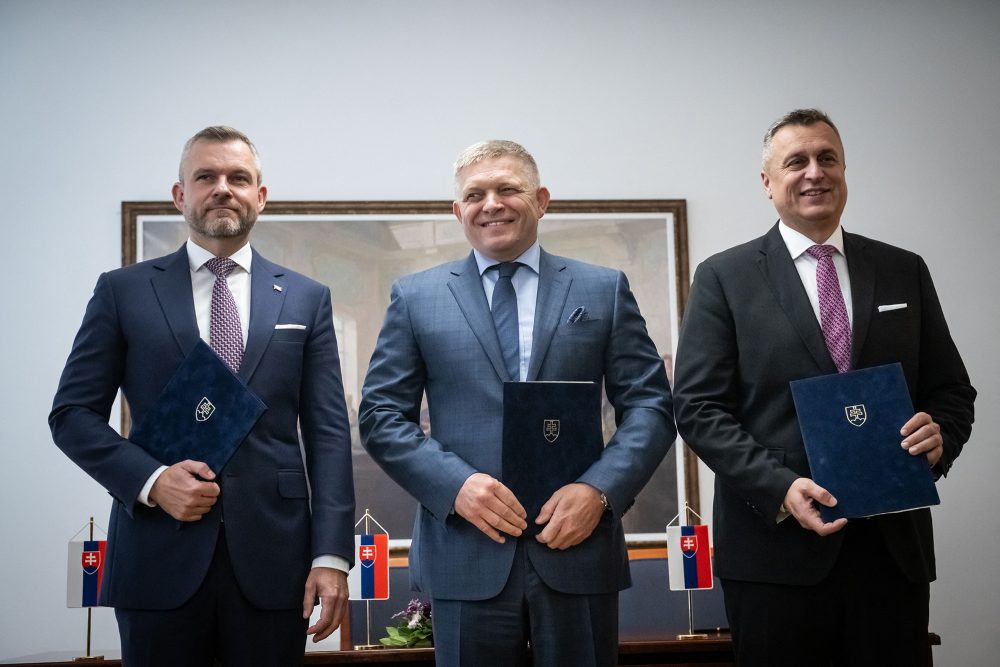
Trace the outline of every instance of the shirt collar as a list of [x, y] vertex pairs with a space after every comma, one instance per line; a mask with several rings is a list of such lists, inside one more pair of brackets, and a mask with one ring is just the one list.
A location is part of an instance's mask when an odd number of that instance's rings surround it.
[[[537, 239], [525, 252], [514, 260], [515, 261], [529, 267], [537, 274], [539, 273], [540, 255], [540, 246]], [[473, 249], [473, 253], [476, 260], [480, 276], [482, 276], [488, 268], [495, 266], [498, 262], [484, 255], [477, 249]]]
[[[190, 237], [186, 244], [190, 268], [192, 272], [196, 272], [201, 269], [208, 260], [214, 257], [212, 253], [197, 244]], [[252, 257], [252, 251], [249, 241], [229, 257], [237, 264], [237, 265], [249, 274], [251, 269]]]
[[[788, 226], [782, 221], [779, 220], [779, 231], [793, 261], [799, 258], [807, 249], [816, 244], [815, 242], [804, 235]], [[829, 238], [820, 245], [833, 245], [841, 255], [846, 257], [844, 252], [843, 235], [842, 227], [839, 224]]]

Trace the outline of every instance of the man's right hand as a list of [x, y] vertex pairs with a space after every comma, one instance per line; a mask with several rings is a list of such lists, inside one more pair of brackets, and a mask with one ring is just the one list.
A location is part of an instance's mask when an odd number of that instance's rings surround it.
[[504, 543], [505, 539], [501, 532], [516, 537], [527, 527], [526, 512], [512, 492], [498, 480], [484, 473], [474, 473], [467, 478], [454, 501], [455, 512], [470, 522], [495, 542]]
[[831, 523], [824, 523], [818, 509], [814, 506], [814, 501], [828, 507], [834, 507], [837, 503], [836, 499], [825, 489], [808, 478], [800, 477], [793, 482], [786, 494], [783, 505], [786, 510], [795, 518], [802, 527], [823, 536], [834, 533], [844, 528], [847, 524], [847, 519], [843, 518], [838, 519]]
[[197, 521], [213, 507], [220, 493], [220, 487], [214, 482], [215, 474], [206, 463], [190, 460], [186, 460], [168, 467], [155, 481], [149, 493], [149, 499], [175, 519], [187, 522]]

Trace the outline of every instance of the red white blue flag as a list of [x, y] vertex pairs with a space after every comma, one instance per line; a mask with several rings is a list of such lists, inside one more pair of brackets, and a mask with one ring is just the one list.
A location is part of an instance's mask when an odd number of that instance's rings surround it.
[[711, 552], [707, 525], [688, 525], [686, 526], [667, 526], [667, 532], [669, 583], [670, 590], [709, 589], [713, 588], [713, 579], [711, 561]]
[[67, 596], [67, 607], [89, 607], [102, 606], [98, 599], [104, 567], [106, 544], [106, 540], [90, 540], [88, 541], [71, 541], [68, 545]]
[[388, 535], [384, 533], [355, 535], [355, 565], [348, 575], [349, 598], [353, 600], [383, 600], [389, 598], [389, 558]]

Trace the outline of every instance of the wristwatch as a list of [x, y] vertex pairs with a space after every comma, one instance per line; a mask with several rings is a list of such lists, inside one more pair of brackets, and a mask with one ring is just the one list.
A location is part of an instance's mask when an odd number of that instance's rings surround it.
[[610, 511], [611, 507], [608, 499], [605, 493], [601, 492], [600, 495], [600, 500], [602, 504], [604, 511]]

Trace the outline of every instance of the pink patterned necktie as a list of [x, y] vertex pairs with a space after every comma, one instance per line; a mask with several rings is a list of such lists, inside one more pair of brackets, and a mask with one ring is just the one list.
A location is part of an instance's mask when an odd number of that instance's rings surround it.
[[214, 257], [206, 262], [205, 266], [216, 276], [212, 292], [210, 330], [210, 344], [213, 349], [231, 369], [234, 373], [238, 372], [242, 361], [244, 349], [242, 333], [239, 315], [232, 293], [229, 288], [227, 278], [237, 265], [233, 260], [223, 257]]
[[852, 338], [849, 320], [835, 265], [831, 256], [838, 250], [832, 245], [813, 245], [806, 251], [817, 260], [816, 278], [820, 313], [821, 326], [828, 351], [839, 373], [849, 371], [851, 354]]

